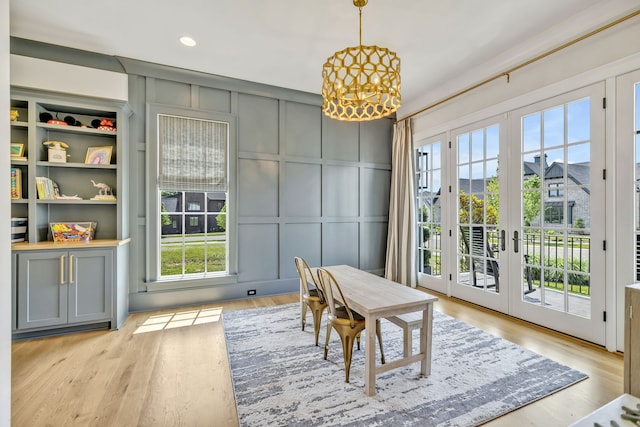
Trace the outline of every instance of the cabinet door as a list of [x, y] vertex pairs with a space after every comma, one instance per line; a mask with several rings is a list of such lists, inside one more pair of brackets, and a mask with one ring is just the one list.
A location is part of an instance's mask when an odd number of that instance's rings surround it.
[[624, 392], [636, 396], [640, 396], [640, 303], [640, 288], [636, 285], [626, 286], [625, 298], [626, 306], [624, 361], [625, 372], [624, 375]]
[[66, 267], [68, 262], [68, 251], [43, 251], [41, 252], [28, 252], [20, 253], [18, 257], [18, 329], [35, 328], [67, 324], [68, 302], [67, 298], [68, 290]]
[[69, 284], [69, 323], [108, 320], [112, 319], [113, 295], [113, 249], [96, 249], [94, 250], [75, 250], [69, 251], [69, 264], [71, 273], [68, 278]]

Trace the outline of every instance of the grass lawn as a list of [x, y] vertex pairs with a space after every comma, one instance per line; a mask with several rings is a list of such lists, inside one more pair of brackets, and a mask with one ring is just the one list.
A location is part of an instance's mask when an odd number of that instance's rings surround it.
[[[220, 272], [226, 270], [226, 244], [217, 242], [206, 245], [203, 243], [197, 242], [185, 246], [184, 260], [185, 274], [189, 274], [209, 272]], [[181, 275], [183, 260], [182, 245], [161, 245], [161, 275], [165, 276], [172, 275]], [[205, 268], [205, 246], [206, 246], [207, 260], [206, 271]]]

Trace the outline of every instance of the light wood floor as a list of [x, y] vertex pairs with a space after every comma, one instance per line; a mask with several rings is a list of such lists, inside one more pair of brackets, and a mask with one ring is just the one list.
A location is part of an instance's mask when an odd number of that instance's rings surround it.
[[[12, 426], [55, 426], [238, 426], [222, 325], [215, 309], [221, 307], [223, 312], [256, 307], [269, 306], [297, 301], [297, 294], [293, 294], [155, 312], [131, 314], [119, 332], [95, 331], [56, 337], [16, 342], [12, 344]], [[587, 373], [589, 379], [490, 422], [488, 426], [565, 426], [623, 393], [623, 356], [581, 341], [438, 294], [440, 299], [435, 308], [440, 311]], [[194, 321], [194, 313], [200, 316]]]

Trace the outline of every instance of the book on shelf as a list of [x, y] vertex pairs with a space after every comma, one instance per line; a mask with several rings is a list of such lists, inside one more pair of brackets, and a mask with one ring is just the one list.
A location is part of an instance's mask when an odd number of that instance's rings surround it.
[[26, 162], [28, 161], [28, 158], [24, 156], [11, 156], [11, 161], [15, 161]]
[[11, 217], [11, 243], [14, 243], [26, 241], [27, 230], [28, 222], [28, 218], [15, 217]]
[[38, 199], [47, 200], [52, 200], [56, 199], [59, 193], [58, 185], [52, 180], [50, 178], [37, 176], [36, 179], [36, 186], [38, 197]]
[[111, 195], [97, 195], [91, 198], [91, 200], [112, 201], [116, 201], [117, 200], [115, 196]]
[[17, 168], [11, 168], [10, 174], [11, 178], [11, 199], [22, 199], [22, 173], [21, 169]]
[[57, 195], [56, 199], [61, 200], [83, 200], [82, 197], [77, 196], [79, 195], [65, 195], [63, 194], [58, 196]]

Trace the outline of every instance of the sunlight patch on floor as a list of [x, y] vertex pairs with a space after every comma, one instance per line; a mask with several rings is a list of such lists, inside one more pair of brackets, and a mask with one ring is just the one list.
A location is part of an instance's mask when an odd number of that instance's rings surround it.
[[134, 334], [144, 333], [190, 326], [200, 324], [216, 322], [220, 320], [222, 312], [222, 307], [208, 308], [210, 309], [193, 310], [155, 315], [150, 316], [144, 323], [137, 328]]

